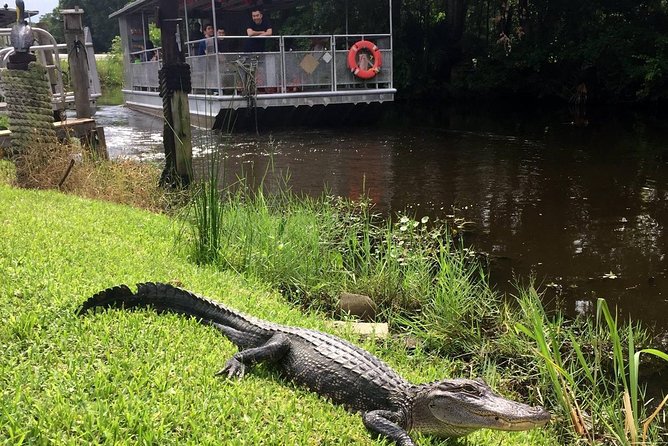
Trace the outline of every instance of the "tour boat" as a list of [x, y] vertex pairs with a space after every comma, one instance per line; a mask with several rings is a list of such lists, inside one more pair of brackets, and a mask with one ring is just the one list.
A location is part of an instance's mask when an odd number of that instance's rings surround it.
[[[272, 13], [285, 17], [287, 10], [298, 14], [301, 8], [312, 8], [312, 2], [289, 0], [174, 0], [178, 5], [179, 25], [177, 39], [182, 41], [185, 61], [190, 67], [191, 87], [188, 97], [192, 123], [196, 125], [209, 126], [226, 111], [259, 111], [277, 110], [279, 115], [286, 116], [286, 111], [303, 110], [312, 116], [314, 111], [341, 106], [358, 108], [394, 100], [393, 72], [391, 0], [378, 0], [385, 4], [374, 12], [374, 29], [370, 34], [355, 28], [354, 17], [347, 17], [355, 5], [341, 4], [346, 13], [333, 34], [281, 33], [281, 24], [273, 20]], [[163, 103], [159, 90], [158, 73], [162, 63], [161, 48], [153, 45], [149, 39], [149, 31], [156, 22], [156, 13], [159, 0], [136, 0], [108, 16], [119, 21], [124, 63], [124, 81], [123, 92], [125, 104], [130, 108], [162, 116]], [[246, 30], [251, 22], [251, 11], [259, 9], [272, 25], [273, 35], [248, 37]], [[203, 28], [209, 23], [215, 30], [225, 29], [224, 37], [201, 37], [192, 30], [194, 26]], [[250, 51], [247, 42], [252, 39], [264, 39], [264, 52]], [[208, 49], [201, 55], [204, 45]]]

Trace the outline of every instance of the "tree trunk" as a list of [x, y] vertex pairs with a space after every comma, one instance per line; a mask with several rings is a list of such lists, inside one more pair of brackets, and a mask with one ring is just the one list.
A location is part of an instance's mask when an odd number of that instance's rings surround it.
[[442, 72], [446, 77], [446, 81], [449, 82], [451, 78], [451, 74], [453, 67], [462, 59], [462, 39], [465, 28], [465, 22], [467, 5], [465, 0], [445, 0], [446, 24], [446, 29], [445, 56], [442, 63]]

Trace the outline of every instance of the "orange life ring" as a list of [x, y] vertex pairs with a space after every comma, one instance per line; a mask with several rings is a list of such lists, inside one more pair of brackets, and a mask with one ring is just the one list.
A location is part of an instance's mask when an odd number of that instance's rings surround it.
[[[372, 42], [365, 40], [361, 40], [352, 45], [348, 53], [347, 60], [348, 67], [354, 75], [361, 79], [371, 79], [379, 72], [382, 65], [382, 55], [378, 47]], [[357, 54], [362, 49], [366, 49], [371, 53], [373, 60], [373, 67], [366, 69], [362, 69], [358, 62]]]

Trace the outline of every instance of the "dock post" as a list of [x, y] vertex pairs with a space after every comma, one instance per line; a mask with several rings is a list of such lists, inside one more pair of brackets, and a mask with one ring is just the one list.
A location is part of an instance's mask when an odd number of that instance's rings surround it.
[[190, 66], [186, 64], [180, 30], [181, 20], [178, 16], [178, 0], [160, 0], [158, 10], [158, 25], [161, 30], [161, 45], [163, 53], [163, 63], [159, 73], [160, 95], [163, 101], [164, 124], [163, 131], [163, 141], [165, 153], [165, 166], [160, 181], [161, 186], [182, 187], [187, 187], [191, 181], [192, 171], [192, 148], [190, 118], [188, 95], [191, 90]]
[[69, 68], [74, 91], [76, 114], [76, 118], [90, 118], [93, 114], [89, 98], [89, 86], [88, 65], [87, 54], [85, 46], [85, 41], [83, 23], [82, 19], [84, 10], [76, 6], [75, 9], [61, 10], [64, 24], [64, 30], [68, 53]]

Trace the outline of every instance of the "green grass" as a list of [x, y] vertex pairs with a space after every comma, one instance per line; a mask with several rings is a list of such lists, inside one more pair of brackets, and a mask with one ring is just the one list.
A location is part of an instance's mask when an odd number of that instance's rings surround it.
[[[171, 281], [252, 314], [281, 323], [325, 329], [324, 321], [311, 314], [305, 315], [289, 305], [264, 282], [191, 262], [172, 240], [179, 227], [167, 217], [121, 206], [50, 192], [18, 190], [0, 184], [0, 348], [0, 444], [286, 444], [311, 445], [388, 444], [370, 438], [358, 416], [279, 379], [272, 370], [260, 366], [243, 381], [228, 381], [212, 376], [236, 349], [212, 329], [172, 316], [158, 316], [150, 312], [111, 312], [77, 319], [73, 311], [86, 297], [110, 285], [148, 281]], [[382, 357], [412, 381], [426, 381], [452, 376], [464, 367], [455, 361], [438, 358], [419, 349], [408, 352], [393, 341], [375, 343], [367, 341], [360, 344]], [[458, 442], [448, 441], [443, 444], [480, 445], [560, 445], [550, 428], [515, 434], [482, 431]], [[441, 444], [435, 440], [418, 436], [419, 445]]]

